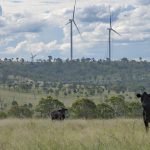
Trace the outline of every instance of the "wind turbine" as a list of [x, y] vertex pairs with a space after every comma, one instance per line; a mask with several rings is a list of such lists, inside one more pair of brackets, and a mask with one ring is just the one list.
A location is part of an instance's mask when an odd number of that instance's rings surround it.
[[76, 23], [74, 18], [75, 18], [76, 2], [76, 0], [75, 1], [74, 10], [73, 11], [73, 15], [71, 19], [69, 19], [69, 21], [66, 25], [70, 24], [70, 46], [71, 56], [71, 60], [73, 60], [73, 26], [74, 24], [77, 30], [81, 37], [81, 35], [80, 31]]
[[34, 58], [38, 55], [35, 54], [34, 56], [31, 52], [31, 63], [35, 62], [34, 61]]
[[112, 28], [112, 16], [111, 11], [109, 6], [110, 15], [110, 19], [109, 24], [110, 22], [110, 27], [108, 28], [109, 34], [109, 38], [108, 42], [109, 46], [109, 61], [111, 61], [111, 33], [112, 31], [118, 35], [121, 36], [117, 31]]
[[3, 16], [3, 12], [2, 5], [2, 1], [0, 4], [0, 16]]

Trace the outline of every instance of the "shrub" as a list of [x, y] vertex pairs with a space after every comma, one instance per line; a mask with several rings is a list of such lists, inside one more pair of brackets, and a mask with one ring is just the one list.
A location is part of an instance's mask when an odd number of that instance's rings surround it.
[[79, 118], [87, 118], [85, 119], [90, 118], [95, 118], [96, 114], [96, 107], [95, 103], [88, 99], [83, 98], [78, 100], [77, 100], [73, 103], [71, 108], [73, 113], [73, 116]]
[[65, 107], [63, 103], [58, 100], [53, 98], [54, 97], [49, 96], [46, 98], [42, 98], [39, 102], [39, 103], [36, 107], [36, 112], [39, 112], [41, 117], [48, 117], [50, 113], [51, 112], [56, 109], [58, 109], [64, 107]]
[[126, 102], [126, 116], [129, 117], [141, 117], [142, 113], [142, 108], [141, 103], [137, 102]]
[[31, 109], [31, 103], [27, 105], [28, 104], [22, 105], [24, 106], [19, 106], [17, 102], [15, 100], [14, 102], [13, 100], [12, 105], [9, 111], [8, 112], [9, 116], [20, 118], [28, 118], [32, 117], [33, 113], [33, 111]]
[[22, 106], [16, 106], [18, 107], [13, 107], [9, 110], [8, 114], [13, 117], [22, 118], [28, 118], [32, 117], [33, 111], [32, 112], [29, 108]]
[[99, 118], [106, 119], [113, 118], [115, 114], [115, 112], [113, 108], [109, 105], [105, 103], [101, 103], [103, 104], [98, 104], [97, 107], [97, 117]]
[[118, 117], [126, 115], [125, 114], [125, 109], [126, 105], [125, 104], [125, 100], [123, 96], [119, 95], [120, 96], [113, 96], [105, 101], [113, 108], [115, 112], [115, 116]]
[[0, 111], [0, 119], [4, 119], [7, 118], [7, 114], [4, 112]]

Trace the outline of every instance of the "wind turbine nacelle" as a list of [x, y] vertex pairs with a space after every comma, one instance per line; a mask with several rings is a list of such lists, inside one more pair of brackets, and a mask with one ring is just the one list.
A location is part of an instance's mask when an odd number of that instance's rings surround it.
[[107, 28], [107, 30], [112, 30], [112, 28]]

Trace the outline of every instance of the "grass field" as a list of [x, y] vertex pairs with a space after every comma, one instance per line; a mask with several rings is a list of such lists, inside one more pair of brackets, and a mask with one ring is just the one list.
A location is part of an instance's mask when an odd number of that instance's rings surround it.
[[0, 121], [0, 150], [150, 150], [150, 133], [146, 134], [142, 120], [123, 119], [105, 120], [67, 120], [60, 122], [59, 121], [53, 122], [50, 120], [35, 119], [27, 120], [8, 119]]
[[[39, 94], [30, 93], [17, 92], [13, 91], [5, 90], [1, 88], [0, 89], [0, 98], [5, 101], [4, 102], [8, 104], [9, 107], [14, 99], [15, 100], [21, 105], [25, 104], [26, 103], [32, 103], [34, 106], [38, 104], [38, 103], [42, 97], [46, 97], [49, 95], [47, 94], [42, 94], [44, 93]], [[71, 106], [74, 101], [78, 99], [77, 96], [73, 95], [65, 96], [61, 94], [57, 97], [54, 95], [50, 95], [53, 96], [55, 98], [59, 99], [61, 101], [66, 105], [64, 106]], [[96, 104], [99, 103], [105, 99], [104, 96], [107, 93], [104, 93], [104, 95], [100, 95], [90, 96], [88, 98], [94, 101]], [[123, 95], [125, 96], [123, 97], [125, 97], [127, 101], [129, 99], [126, 96], [126, 94], [130, 95], [132, 98], [132, 100], [135, 100], [135, 94], [133, 93], [127, 93]], [[109, 98], [110, 97], [114, 95], [116, 95], [116, 93], [112, 92], [109, 94]], [[81, 97], [83, 97], [82, 95]]]

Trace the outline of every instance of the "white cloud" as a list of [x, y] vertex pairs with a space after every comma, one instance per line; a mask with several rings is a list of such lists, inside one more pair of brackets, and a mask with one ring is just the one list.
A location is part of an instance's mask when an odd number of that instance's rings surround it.
[[35, 43], [27, 41], [23, 41], [19, 43], [15, 46], [17, 47], [8, 47], [7, 49], [7, 53], [11, 53], [9, 54], [13, 53], [24, 52], [31, 53], [35, 53], [48, 52], [52, 51], [56, 49], [57, 49], [57, 41], [53, 41], [46, 44], [42, 42], [38, 43]]
[[15, 48], [13, 47], [8, 47], [7, 49], [7, 53], [14, 53], [24, 50], [24, 49], [27, 45], [27, 41], [23, 41], [19, 43], [18, 43], [16, 47]]
[[[65, 26], [71, 16], [72, 18], [72, 13], [74, 1], [65, 0], [63, 1], [58, 0], [54, 1], [28, 0], [19, 2], [18, 0], [9, 2], [7, 1], [3, 2], [3, 6], [4, 14], [0, 19], [0, 26], [1, 28], [0, 33], [1, 39], [0, 41], [2, 45], [0, 51], [5, 48], [7, 53], [13, 53], [17, 55], [19, 52], [23, 52], [23, 54], [33, 52], [37, 52], [48, 53], [56, 50], [59, 56], [63, 55], [67, 57], [70, 50], [70, 26]], [[82, 0], [77, 2], [77, 6], [75, 18], [82, 35], [83, 41], [80, 37], [77, 31], [74, 26], [74, 49], [77, 55], [77, 56], [84, 55], [92, 49], [97, 49], [103, 51], [103, 48], [100, 47], [100, 42], [104, 41], [107, 48], [108, 33], [109, 21], [109, 0]], [[143, 1], [141, 0], [128, 0], [124, 2], [117, 0], [112, 0], [113, 2], [112, 6], [111, 6], [113, 22], [112, 21], [113, 28], [119, 32], [122, 36], [120, 37], [112, 33], [112, 38], [116, 41], [122, 45], [121, 43], [127, 43], [130, 41], [139, 41], [150, 40], [150, 12], [148, 4], [148, 0]], [[53, 36], [49, 29], [53, 27], [57, 36]], [[62, 28], [63, 35], [60, 36], [59, 32]], [[60, 29], [56, 31], [55, 27]], [[50, 37], [55, 37], [55, 39]]]

